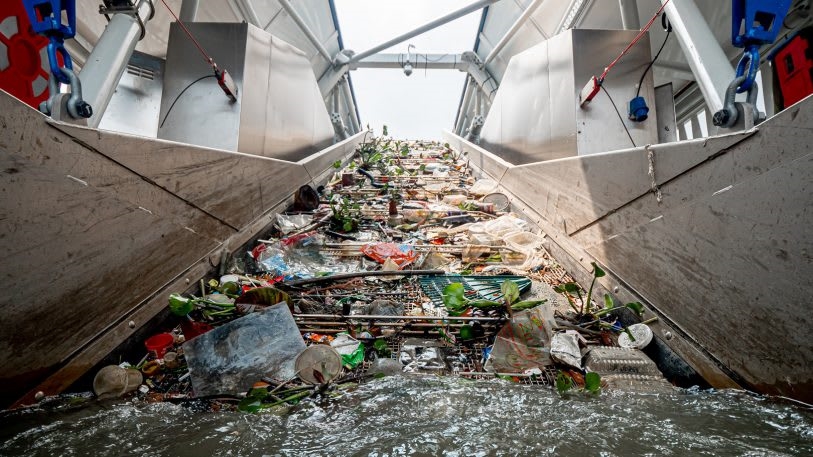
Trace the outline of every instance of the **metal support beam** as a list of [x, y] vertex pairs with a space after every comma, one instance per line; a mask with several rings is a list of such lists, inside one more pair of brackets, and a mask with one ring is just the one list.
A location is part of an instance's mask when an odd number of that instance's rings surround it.
[[499, 53], [504, 47], [522, 27], [534, 12], [545, 0], [533, 0], [531, 4], [523, 11], [514, 23], [503, 36], [497, 44], [491, 50], [483, 62], [484, 66], [489, 64]]
[[241, 11], [246, 22], [257, 27], [263, 28], [263, 26], [260, 22], [259, 18], [250, 0], [235, 0], [239, 10]]
[[[470, 62], [462, 60], [461, 55], [457, 54], [412, 54], [410, 57], [410, 63], [417, 68], [442, 69], [448, 70], [455, 69], [462, 71], [467, 71]], [[406, 61], [407, 55], [403, 53], [399, 54], [392, 53], [392, 54], [379, 53], [368, 57], [363, 60], [352, 63], [349, 67], [353, 70], [360, 68], [395, 69], [400, 69]]]
[[570, 4], [557, 27], [556, 27], [554, 35], [558, 34], [565, 30], [578, 27], [578, 26], [594, 4], [594, 0], [571, 0]]
[[[716, 112], [723, 108], [725, 91], [735, 74], [734, 69], [729, 61], [693, 0], [670, 1], [664, 8], [694, 75], [695, 79], [703, 94], [707, 106], [712, 113]], [[661, 0], [662, 5], [668, 0]]]
[[350, 126], [352, 130], [350, 133], [351, 135], [359, 132], [360, 128], [359, 121], [356, 116], [356, 109], [352, 94], [350, 89], [350, 85], [347, 76], [345, 76], [340, 83], [347, 108], [348, 114], [350, 121]]
[[190, 22], [195, 22], [199, 6], [199, 0], [182, 0], [181, 8], [179, 14], [179, 18], [183, 23]]
[[[79, 75], [82, 84], [84, 100], [92, 106], [93, 116], [88, 119], [88, 127], [98, 127], [102, 117], [126, 68], [141, 34], [141, 28], [138, 21], [134, 16], [124, 13], [116, 13], [112, 18], [94, 47]], [[147, 0], [141, 0], [136, 10], [141, 22], [146, 25], [154, 12], [152, 4]]]
[[315, 48], [319, 54], [329, 62], [333, 62], [333, 57], [328, 52], [315, 34], [313, 33], [304, 20], [295, 9], [288, 0], [278, 0], [278, 1], [282, 7], [294, 21], [298, 26], [299, 28]]
[[459, 135], [461, 135], [465, 120], [466, 114], [466, 108], [468, 107], [475, 85], [475, 84], [471, 77], [469, 76], [466, 81], [465, 92], [462, 101], [460, 105], [460, 110], [458, 114], [457, 121], [454, 127], [454, 132]]
[[623, 29], [628, 30], [640, 30], [641, 26], [638, 11], [637, 0], [618, 0], [620, 9], [622, 25]]
[[481, 9], [500, 0], [480, 0], [472, 4], [429, 22], [407, 33], [398, 36], [379, 45], [355, 55], [350, 61], [359, 61], [390, 47], [431, 30], [439, 26], [447, 23], [473, 12]]

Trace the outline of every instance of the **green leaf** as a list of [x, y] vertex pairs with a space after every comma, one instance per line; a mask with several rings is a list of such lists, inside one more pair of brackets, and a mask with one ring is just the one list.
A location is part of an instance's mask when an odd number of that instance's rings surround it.
[[511, 306], [512, 311], [520, 311], [534, 308], [535, 307], [546, 302], [547, 302], [546, 298], [539, 300], [529, 300], [521, 301], [516, 303]]
[[611, 309], [615, 307], [614, 302], [612, 298], [611, 298], [609, 294], [604, 294], [604, 299], [605, 309]]
[[382, 131], [382, 135], [384, 136], [388, 136], [388, 129], [387, 125], [383, 125]]
[[182, 297], [180, 294], [174, 293], [169, 296], [169, 307], [172, 313], [179, 316], [185, 316], [189, 314], [195, 307], [194, 301], [188, 298]]
[[571, 293], [576, 293], [580, 291], [580, 288], [578, 284], [574, 282], [568, 282], [570, 283], [566, 283], [563, 285], [566, 292]]
[[519, 288], [516, 283], [508, 279], [503, 282], [501, 286], [501, 290], [503, 294], [506, 301], [509, 305], [515, 302], [519, 297]]
[[342, 163], [341, 160], [337, 160], [333, 163], [333, 167], [337, 169], [340, 168]]
[[466, 301], [466, 306], [473, 307], [481, 309], [496, 308], [503, 306], [502, 303], [490, 300], [482, 299], [474, 299]]
[[462, 283], [451, 283], [445, 287], [442, 294], [443, 302], [446, 308], [451, 311], [458, 312], [466, 308], [468, 300], [465, 297], [465, 289]]
[[590, 262], [593, 267], [593, 274], [595, 278], [598, 278], [603, 277], [607, 274], [594, 262]]
[[601, 386], [601, 382], [600, 375], [594, 372], [588, 372], [585, 376], [585, 391], [591, 393], [595, 393], [599, 392]]
[[348, 232], [352, 231], [353, 227], [353, 225], [352, 221], [345, 221], [342, 226], [344, 231], [347, 232]]
[[565, 285], [558, 285], [553, 287], [554, 292], [561, 293], [567, 292], [564, 286]]
[[644, 311], [644, 309], [643, 305], [639, 302], [630, 302], [632, 303], [627, 303], [625, 306], [635, 312], [639, 316], [643, 315]]
[[557, 375], [556, 380], [556, 389], [560, 394], [564, 393], [573, 388], [574, 384], [572, 378], [564, 373], [560, 371]]

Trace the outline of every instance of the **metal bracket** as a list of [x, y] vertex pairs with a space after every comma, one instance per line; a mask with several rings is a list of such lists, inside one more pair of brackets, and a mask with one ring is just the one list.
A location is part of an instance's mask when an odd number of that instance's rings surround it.
[[[82, 99], [82, 93], [81, 82], [78, 76], [74, 73], [72, 69], [61, 68], [62, 75], [69, 80], [71, 90], [66, 103], [66, 108], [71, 117], [75, 119], [90, 118], [93, 113], [92, 107], [87, 102]], [[52, 73], [49, 79], [49, 96], [48, 100], [41, 103], [39, 109], [45, 114], [52, 116], [59, 105], [60, 108], [65, 94], [59, 93], [59, 81]]]
[[729, 85], [725, 93], [724, 108], [713, 114], [713, 124], [718, 127], [731, 128], [739, 127], [744, 130], [750, 129], [755, 125], [765, 120], [764, 113], [759, 112], [756, 106], [758, 91], [758, 84], [754, 81], [747, 93], [747, 102], [735, 102], [736, 93], [741, 85], [746, 80], [747, 76], [743, 75], [734, 79]]
[[[140, 30], [140, 36], [139, 41], [143, 39], [146, 35], [146, 27], [144, 22], [138, 13], [138, 9], [139, 9], [134, 0], [104, 0], [104, 5], [99, 5], [99, 14], [103, 14], [109, 23], [110, 19], [110, 16], [116, 14], [123, 13], [134, 17], [138, 22]], [[144, 0], [150, 5], [150, 14], [147, 21], [151, 20], [155, 14], [155, 8], [152, 0]]]

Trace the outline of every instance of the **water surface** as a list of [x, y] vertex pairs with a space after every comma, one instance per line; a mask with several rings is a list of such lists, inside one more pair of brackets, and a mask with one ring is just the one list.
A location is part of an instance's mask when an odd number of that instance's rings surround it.
[[564, 455], [568, 456], [713, 455], [778, 456], [813, 455], [813, 412], [796, 406], [740, 392], [677, 391], [674, 395], [652, 395], [604, 392], [600, 396], [562, 395], [544, 388], [514, 385], [505, 381], [470, 381], [456, 378], [398, 377], [373, 381], [328, 400], [306, 402], [281, 412], [252, 415], [235, 412], [204, 412], [189, 406], [124, 402], [98, 404], [78, 410], [47, 414], [31, 412], [0, 420], [0, 455], [87, 456], [149, 455], [184, 456], [220, 455], [227, 456], [419, 456]]

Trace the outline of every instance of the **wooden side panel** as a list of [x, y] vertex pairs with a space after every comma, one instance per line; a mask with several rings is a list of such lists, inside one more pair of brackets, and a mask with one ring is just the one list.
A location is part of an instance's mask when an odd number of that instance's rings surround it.
[[295, 163], [260, 156], [206, 148], [163, 140], [157, 140], [63, 124], [55, 126], [73, 138], [185, 200], [193, 204], [234, 229], [238, 229], [260, 215], [265, 209], [278, 203], [297, 188], [293, 185], [307, 183], [310, 178], [304, 167]]
[[[809, 297], [813, 287], [810, 276], [813, 271], [813, 217], [810, 196], [813, 179], [813, 156], [808, 146], [813, 138], [813, 98], [809, 98], [748, 132], [703, 140], [655, 146], [648, 148], [510, 167], [501, 180], [502, 187], [523, 204], [568, 260], [558, 260], [583, 268], [581, 277], [590, 269], [589, 263], [595, 259], [611, 273], [599, 283], [632, 299], [643, 300], [662, 320], [652, 326], [661, 338], [717, 387], [735, 383], [764, 393], [784, 395], [813, 402], [813, 342], [809, 337]], [[651, 190], [650, 157], [662, 200]]]
[[[0, 90], [0, 248], [5, 253], [0, 269], [6, 288], [0, 303], [0, 407], [24, 396], [29, 401], [37, 389], [53, 394], [65, 388], [166, 306], [166, 293], [182, 291], [210, 271], [210, 258], [217, 258], [225, 246], [241, 246], [272, 223], [272, 211], [282, 209], [298, 186], [315, 181], [308, 169], [322, 163], [306, 159], [298, 163], [99, 131], [53, 122]], [[352, 153], [360, 137], [355, 138], [318, 156], [322, 160], [343, 160]]]

